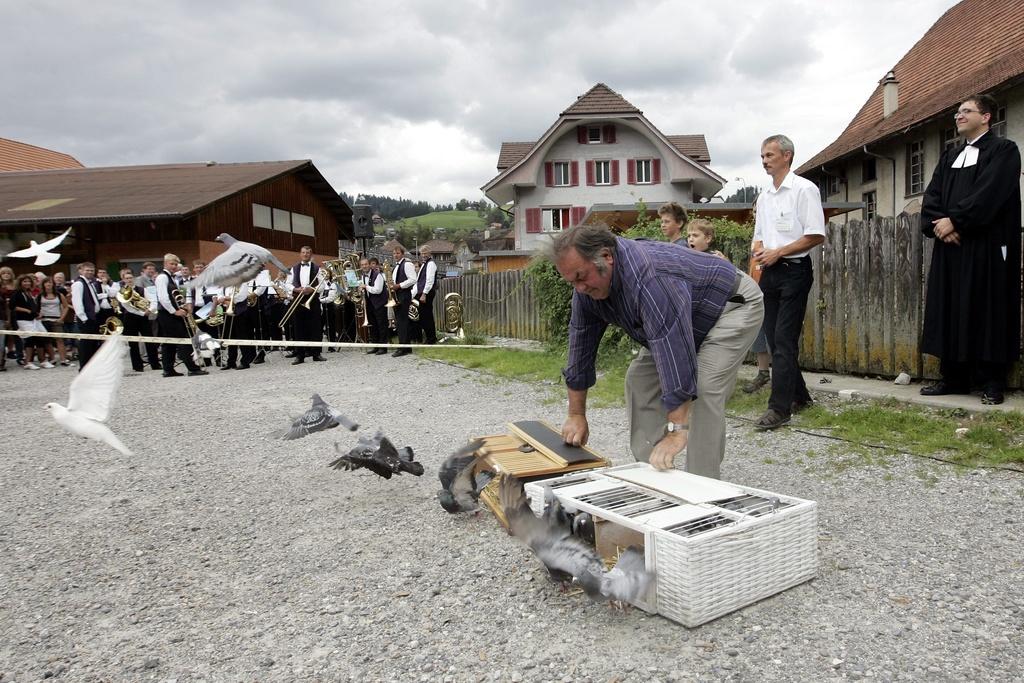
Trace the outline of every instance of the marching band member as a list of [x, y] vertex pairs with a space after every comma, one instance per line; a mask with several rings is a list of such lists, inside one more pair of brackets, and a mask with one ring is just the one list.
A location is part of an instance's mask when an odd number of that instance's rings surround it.
[[[225, 289], [225, 304], [233, 309], [233, 315], [226, 315], [224, 326], [226, 340], [253, 340], [255, 333], [254, 327], [255, 313], [254, 307], [249, 305], [249, 296], [252, 291], [252, 282], [247, 282], [236, 288], [230, 287]], [[227, 364], [220, 369], [225, 370], [237, 369], [244, 370], [249, 368], [256, 355], [255, 347], [251, 345], [242, 345], [228, 344]], [[239, 349], [241, 349], [241, 357], [239, 361]]]
[[[361, 287], [364, 293], [364, 305], [370, 324], [370, 334], [372, 341], [378, 344], [388, 344], [388, 331], [387, 308], [388, 297], [385, 287], [385, 279], [380, 267], [378, 259], [374, 258], [368, 259], [364, 258], [360, 260], [361, 278]], [[366, 354], [387, 355], [387, 349], [381, 346], [367, 350]]]
[[[336, 279], [323, 289], [319, 297], [325, 324], [327, 340], [333, 342], [342, 341], [345, 328], [344, 310], [346, 302], [343, 297], [346, 291]], [[335, 352], [337, 347], [328, 347], [328, 351]], [[340, 303], [334, 303], [340, 298]]]
[[[215, 286], [202, 286], [188, 291], [196, 318], [197, 329], [210, 335], [214, 338], [221, 338], [221, 326], [209, 325], [208, 318], [215, 314], [218, 297], [222, 296], [223, 288]], [[193, 278], [198, 277], [206, 267], [206, 262], [201, 260], [194, 260], [192, 268]], [[203, 358], [203, 363], [206, 367], [210, 367], [214, 364], [220, 365], [220, 349], [216, 349], [213, 358]], [[210, 303], [214, 304], [210, 313], [202, 318], [198, 317], [200, 312]]]
[[[134, 336], [148, 336], [150, 327], [148, 315], [149, 311], [148, 298], [145, 309], [136, 308], [130, 301], [120, 296], [120, 286], [114, 294], [122, 311], [123, 334], [127, 337]], [[145, 299], [145, 293], [143, 289], [135, 284], [134, 275], [130, 268], [123, 268], [120, 273], [120, 282], [122, 287], [128, 287]], [[140, 342], [130, 341], [129, 346], [131, 362], [134, 371], [141, 373], [144, 369], [144, 362], [139, 348]]]
[[432, 258], [432, 252], [428, 247], [424, 246], [419, 249], [421, 264], [417, 273], [416, 283], [413, 287], [412, 298], [419, 301], [419, 323], [422, 331], [423, 339], [426, 344], [437, 344], [436, 329], [433, 311], [433, 302], [436, 292], [435, 288], [437, 273], [437, 267]]
[[[247, 299], [251, 302], [253, 331], [253, 338], [262, 341], [266, 341], [270, 338], [266, 334], [264, 309], [267, 298], [272, 290], [272, 280], [268, 269], [263, 268], [251, 283], [252, 290], [255, 294], [255, 300], [251, 296]], [[266, 346], [253, 347], [255, 353], [252, 364], [261, 364], [265, 362]]]
[[[302, 297], [302, 303], [297, 307], [293, 316], [295, 324], [295, 340], [320, 342], [323, 338], [320, 301], [314, 294], [316, 277], [320, 267], [312, 261], [312, 248], [304, 245], [300, 251], [300, 261], [292, 269], [293, 296]], [[307, 356], [312, 356], [314, 361], [325, 361], [318, 347], [296, 347], [293, 365], [301, 364]], [[308, 310], [304, 305], [308, 299], [310, 304]]]
[[[394, 282], [391, 286], [396, 301], [395, 312], [396, 326], [400, 344], [410, 344], [410, 322], [408, 316], [409, 309], [412, 298], [411, 290], [416, 282], [416, 273], [413, 265], [406, 257], [405, 248], [398, 243], [393, 250], [395, 265], [393, 274]], [[396, 349], [392, 357], [400, 357], [411, 353], [411, 349], [407, 347]]]
[[[158, 327], [160, 336], [186, 339], [190, 337], [183, 317], [192, 315], [186, 304], [179, 306], [174, 295], [179, 291], [174, 274], [178, 268], [180, 261], [176, 255], [169, 253], [164, 255], [164, 268], [156, 279], [156, 289], [158, 304]], [[164, 343], [161, 352], [161, 361], [164, 377], [173, 377], [183, 375], [174, 369], [174, 356], [184, 363], [190, 376], [209, 374], [195, 363], [192, 358], [192, 350], [189, 345]]]
[[[269, 287], [261, 302], [262, 309], [261, 326], [263, 333], [260, 338], [277, 342], [283, 341], [285, 336], [280, 326], [280, 322], [286, 311], [291, 298], [292, 287], [289, 281], [290, 277], [281, 281], [271, 281], [276, 283]], [[255, 362], [259, 362], [259, 356]], [[284, 345], [278, 345], [279, 348]]]
[[[78, 322], [80, 332], [87, 334], [99, 334], [101, 302], [99, 298], [98, 285], [93, 278], [95, 274], [95, 265], [90, 262], [84, 262], [78, 265], [78, 276], [71, 285], [71, 297], [75, 316]], [[78, 355], [80, 371], [99, 347], [99, 343], [94, 339], [79, 339], [78, 344], [79, 350]]]

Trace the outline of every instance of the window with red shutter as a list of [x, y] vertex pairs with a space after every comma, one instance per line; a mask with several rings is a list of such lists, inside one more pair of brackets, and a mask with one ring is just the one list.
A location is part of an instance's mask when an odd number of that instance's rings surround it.
[[627, 171], [627, 184], [631, 185], [636, 184], [636, 159], [626, 159]]
[[603, 127], [603, 134], [604, 142], [608, 144], [616, 143], [616, 128], [614, 124], [608, 124]]
[[611, 160], [611, 185], [618, 185], [620, 181], [619, 180], [619, 160]]
[[656, 158], [652, 160], [652, 178], [651, 183], [657, 184], [661, 182], [660, 159]]
[[571, 161], [571, 186], [579, 186], [579, 168], [578, 161]]
[[588, 135], [586, 126], [577, 126], [577, 139], [579, 144], [588, 144]]
[[541, 208], [528, 208], [525, 213], [526, 223], [526, 233], [537, 233], [541, 232]]
[[554, 171], [552, 162], [545, 162], [544, 166], [545, 182], [545, 187], [552, 187], [554, 184]]
[[586, 213], [586, 207], [577, 207], [575, 206], [571, 208], [571, 225], [575, 226], [579, 225], [582, 221]]
[[595, 164], [593, 160], [588, 160], [585, 162], [586, 184], [587, 186], [591, 186], [595, 185], [595, 178], [594, 174]]

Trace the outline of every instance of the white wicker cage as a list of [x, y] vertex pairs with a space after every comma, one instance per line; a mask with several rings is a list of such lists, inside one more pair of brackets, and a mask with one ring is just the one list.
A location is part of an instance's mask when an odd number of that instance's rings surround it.
[[528, 483], [524, 486], [535, 514], [544, 512], [547, 488], [569, 512], [589, 512], [596, 521], [598, 552], [607, 557], [626, 544], [643, 543], [648, 569], [656, 573], [655, 587], [637, 606], [692, 628], [815, 577], [817, 570], [817, 511], [815, 502], [675, 471], [658, 472], [642, 462], [625, 466], [599, 469]]

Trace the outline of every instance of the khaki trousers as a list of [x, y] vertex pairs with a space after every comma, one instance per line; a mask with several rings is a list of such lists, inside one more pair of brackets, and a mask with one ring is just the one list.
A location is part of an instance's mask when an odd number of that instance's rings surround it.
[[[762, 294], [758, 285], [745, 273], [736, 292], [747, 300], [743, 304], [727, 303], [719, 318], [703, 341], [697, 355], [697, 396], [690, 409], [688, 443], [686, 451], [685, 470], [694, 474], [718, 479], [725, 450], [725, 405], [734, 388], [738, 371], [761, 327], [764, 311]], [[663, 437], [668, 415], [661, 401], [661, 386], [653, 356], [644, 347], [628, 368], [625, 380], [626, 404], [630, 427], [630, 443], [633, 456], [638, 461], [648, 461], [655, 444]]]

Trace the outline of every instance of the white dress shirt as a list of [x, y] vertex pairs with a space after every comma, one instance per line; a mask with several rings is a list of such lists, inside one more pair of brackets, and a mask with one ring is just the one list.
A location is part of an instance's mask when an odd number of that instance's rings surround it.
[[418, 291], [418, 285], [419, 271], [417, 274], [417, 279], [412, 292], [413, 298], [417, 298], [422, 294], [428, 294], [433, 288], [436, 276], [437, 267], [433, 259], [431, 259], [421, 266], [420, 270], [426, 267], [426, 276], [423, 293]]
[[[819, 189], [815, 184], [795, 174], [791, 170], [777, 189], [770, 183], [769, 188], [760, 194], [757, 202], [754, 237], [754, 242], [761, 241], [766, 249], [778, 249], [798, 240], [806, 235], [825, 235], [824, 215], [821, 203]], [[808, 255], [809, 250], [799, 253], [789, 254], [783, 258], [798, 258]]]
[[71, 288], [72, 304], [76, 317], [82, 322], [87, 322], [88, 318], [84, 305], [83, 297], [87, 289], [94, 302], [94, 311], [98, 312], [100, 309], [100, 302], [93, 288], [84, 286], [80, 276], [72, 282]]
[[402, 289], [411, 289], [416, 283], [416, 273], [413, 265], [408, 259], [403, 259], [401, 265], [401, 273], [398, 272], [398, 268], [393, 274], [395, 282]]
[[366, 288], [366, 294], [380, 294], [384, 288], [384, 279], [383, 274], [378, 271], [377, 276], [374, 281], [378, 284], [372, 284], [369, 280], [374, 273], [371, 271], [370, 273], [362, 275], [362, 280]]
[[162, 271], [157, 277], [155, 283], [157, 294], [158, 307], [173, 315], [178, 309], [177, 305], [170, 298], [168, 292], [168, 285], [173, 284], [177, 289], [176, 281], [171, 279], [166, 271]]
[[310, 287], [310, 275], [312, 263], [300, 263], [298, 272], [299, 276], [299, 282], [302, 287]]

